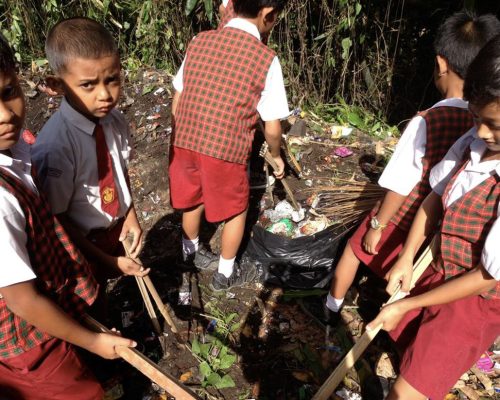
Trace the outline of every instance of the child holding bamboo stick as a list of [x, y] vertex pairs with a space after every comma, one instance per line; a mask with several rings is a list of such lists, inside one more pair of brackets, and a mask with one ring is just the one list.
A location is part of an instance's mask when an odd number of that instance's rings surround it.
[[367, 329], [381, 325], [400, 343], [403, 337], [414, 339], [404, 351], [400, 367], [400, 374], [388, 397], [389, 400], [403, 399], [407, 400], [442, 399], [463, 373], [474, 364], [495, 340], [500, 330], [500, 176], [500, 35], [489, 42], [479, 53], [468, 70], [464, 88], [464, 94], [474, 119], [475, 127], [455, 143], [442, 161], [433, 168], [430, 178], [432, 190], [419, 209], [398, 260], [388, 274], [387, 291], [391, 293], [401, 284], [401, 291], [408, 292], [412, 273], [413, 258], [426, 237], [439, 230], [440, 242], [440, 253], [408, 297], [384, 307]]
[[463, 82], [468, 67], [481, 48], [487, 41], [500, 32], [500, 22], [492, 15], [475, 16], [468, 12], [464, 11], [455, 14], [447, 19], [439, 29], [434, 44], [436, 56], [434, 75], [434, 83], [444, 99], [411, 120], [404, 132], [393, 155], [379, 181], [380, 185], [388, 190], [383, 202], [366, 217], [349, 241], [336, 268], [330, 291], [326, 300], [326, 305], [330, 324], [335, 324], [346, 293], [353, 281], [358, 268], [361, 262], [383, 278], [401, 250], [416, 212], [422, 201], [430, 191], [429, 180], [430, 169], [439, 162], [454, 142], [472, 127], [472, 118], [463, 99]]
[[97, 294], [97, 286], [87, 262], [71, 242], [56, 218], [52, 215], [48, 204], [35, 185], [31, 174], [30, 147], [20, 136], [24, 122], [25, 108], [24, 97], [17, 77], [14, 56], [5, 39], [0, 35], [0, 252], [2, 259], [0, 266], [0, 398], [12, 400], [101, 400], [103, 393], [101, 387], [87, 367], [82, 362], [73, 344], [106, 358], [118, 358], [114, 346], [136, 346], [133, 341], [115, 335], [91, 332], [76, 321], [94, 301]]

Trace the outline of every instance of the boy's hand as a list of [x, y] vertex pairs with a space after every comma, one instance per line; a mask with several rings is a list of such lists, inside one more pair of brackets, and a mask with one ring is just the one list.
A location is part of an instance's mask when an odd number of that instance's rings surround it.
[[129, 250], [131, 258], [136, 258], [139, 254], [142, 249], [143, 241], [143, 232], [140, 226], [136, 216], [135, 209], [131, 208], [124, 222], [120, 235], [119, 240], [124, 241], [128, 236], [132, 238], [129, 245]]
[[278, 169], [274, 171], [274, 175], [275, 175], [277, 179], [282, 179], [284, 176], [285, 165], [283, 160], [280, 155], [276, 157], [273, 157], [273, 161], [274, 160], [276, 164]]
[[146, 275], [150, 272], [150, 268], [145, 268], [141, 265], [136, 262], [131, 258], [122, 256], [116, 258], [117, 267], [126, 275], [132, 275], [142, 277]]
[[410, 291], [410, 286], [413, 273], [413, 260], [403, 255], [401, 255], [392, 268], [385, 276], [385, 278], [388, 282], [386, 289], [387, 293], [391, 295], [397, 290], [399, 284], [401, 283], [401, 287], [400, 291], [406, 295], [408, 295]]
[[130, 339], [121, 337], [118, 331], [116, 334], [100, 333], [96, 334], [96, 340], [86, 349], [106, 359], [115, 359], [120, 357], [116, 352], [116, 346], [132, 347], [136, 347], [136, 342]]
[[366, 327], [368, 331], [372, 330], [376, 328], [380, 325], [382, 325], [382, 329], [388, 331], [395, 329], [407, 311], [404, 306], [404, 301], [396, 301], [396, 302], [383, 306], [383, 307], [375, 319], [369, 323]]
[[370, 254], [375, 255], [379, 253], [375, 250], [380, 240], [382, 234], [382, 230], [381, 229], [375, 230], [373, 229], [369, 229], [367, 233], [365, 235], [363, 239], [363, 247], [366, 252]]

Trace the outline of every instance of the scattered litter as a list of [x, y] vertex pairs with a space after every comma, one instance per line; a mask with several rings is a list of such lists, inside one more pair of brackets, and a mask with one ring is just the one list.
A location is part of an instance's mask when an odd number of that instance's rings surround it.
[[330, 128], [331, 136], [332, 139], [338, 139], [342, 137], [346, 137], [350, 135], [353, 131], [353, 128], [344, 126], [335, 125]]
[[334, 154], [342, 158], [348, 157], [354, 154], [352, 150], [351, 150], [346, 147], [340, 147], [336, 149], [335, 148]]
[[353, 392], [348, 389], [344, 388], [339, 391], [336, 392], [336, 395], [345, 400], [362, 400], [362, 396], [358, 393]]
[[151, 115], [146, 118], [148, 120], [156, 120], [160, 118], [162, 116], [158, 113]]
[[267, 228], [268, 231], [274, 234], [276, 234], [282, 236], [289, 236], [293, 233], [294, 227], [293, 223], [290, 219], [286, 218], [282, 218], [277, 222], [274, 223]]
[[210, 333], [214, 332], [217, 325], [217, 320], [211, 320], [208, 325], [206, 329], [207, 332]]
[[165, 92], [165, 88], [163, 87], [159, 87], [161, 88], [156, 89], [153, 94], [157, 96], [164, 93]]
[[293, 222], [295, 222], [297, 223], [301, 221], [305, 218], [305, 209], [301, 207], [300, 208], [298, 211], [294, 210], [292, 211], [291, 215]]

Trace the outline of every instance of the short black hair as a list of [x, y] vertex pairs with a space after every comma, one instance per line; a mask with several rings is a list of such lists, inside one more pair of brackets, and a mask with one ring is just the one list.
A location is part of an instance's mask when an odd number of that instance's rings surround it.
[[48, 61], [54, 73], [58, 74], [64, 71], [67, 64], [74, 58], [95, 59], [112, 55], [118, 55], [118, 50], [115, 42], [109, 31], [97, 21], [84, 17], [76, 17], [63, 20], [58, 23], [49, 31], [45, 45], [45, 49]]
[[288, 0], [233, 0], [233, 6], [236, 14], [243, 17], [248, 18], [255, 18], [258, 14], [261, 9], [265, 7], [273, 7], [276, 12], [281, 12], [285, 7]]
[[4, 36], [0, 33], [0, 73], [8, 73], [13, 71], [17, 71], [17, 66], [14, 54], [10, 46]]
[[464, 98], [473, 104], [482, 107], [495, 101], [500, 103], [500, 35], [497, 35], [482, 48], [468, 69], [464, 85]]
[[441, 56], [447, 60], [450, 68], [464, 80], [468, 67], [479, 51], [490, 39], [500, 33], [500, 22], [493, 14], [485, 14], [477, 17], [473, 12], [464, 10], [456, 13], [446, 19], [444, 23], [439, 27], [434, 43], [434, 49], [437, 55]]

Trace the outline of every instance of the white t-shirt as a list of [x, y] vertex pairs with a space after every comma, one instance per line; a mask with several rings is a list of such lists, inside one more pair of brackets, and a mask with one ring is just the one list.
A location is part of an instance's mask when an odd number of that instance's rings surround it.
[[[16, 197], [0, 186], [0, 253], [2, 261], [0, 263], [0, 288], [31, 280], [36, 278], [31, 266], [26, 246], [27, 242], [27, 236], [25, 231], [26, 223], [25, 216]], [[0, 152], [0, 168], [2, 172], [6, 172], [21, 180], [26, 187], [38, 194], [32, 179], [31, 174], [30, 153], [29, 146], [21, 138], [18, 143], [11, 148], [12, 158]]]
[[[424, 118], [420, 116], [415, 116], [408, 124], [397, 145], [395, 151], [383, 172], [378, 182], [380, 186], [402, 195], [407, 196], [422, 178], [423, 168], [422, 160], [425, 154], [426, 146], [426, 124]], [[443, 107], [454, 107], [468, 109], [468, 103], [462, 99], [458, 98], [452, 98], [439, 101], [430, 108]]]
[[[265, 86], [257, 106], [257, 110], [260, 116], [263, 121], [270, 121], [282, 119], [288, 117], [290, 113], [287, 100], [282, 71], [278, 58], [274, 57], [266, 77]], [[261, 40], [260, 34], [257, 28], [253, 23], [241, 18], [234, 18], [227, 23], [226, 27], [230, 27], [242, 30]], [[173, 80], [174, 89], [179, 93], [183, 91], [183, 73], [185, 62], [185, 58], [180, 68]]]
[[120, 203], [120, 211], [115, 220], [101, 209], [101, 199], [99, 187], [95, 141], [93, 135], [95, 124], [71, 107], [66, 100], [63, 100], [59, 109], [42, 128], [32, 149], [32, 159], [38, 173], [43, 190], [47, 195], [54, 214], [65, 213], [73, 220], [81, 231], [86, 234], [92, 229], [109, 227], [117, 219], [125, 216], [132, 202], [131, 196], [126, 180], [126, 171], [131, 152], [130, 133], [126, 120], [118, 110], [114, 110], [99, 121], [103, 128], [107, 146], [113, 160], [113, 173]]
[[[466, 151], [471, 151], [471, 159], [463, 171], [459, 174], [445, 200], [446, 207], [448, 207], [458, 199], [494, 174], [500, 175], [500, 160], [492, 160], [481, 163], [481, 157], [487, 149], [486, 143], [477, 137], [476, 128], [472, 128], [453, 145], [441, 162], [432, 169], [430, 177], [430, 183], [433, 191], [442, 196], [446, 186], [457, 170], [462, 164], [463, 157]], [[500, 220], [498, 217], [500, 214], [500, 203], [497, 212], [497, 219], [493, 224], [487, 236], [481, 257], [481, 262], [487, 272], [496, 280], [500, 280]]]

